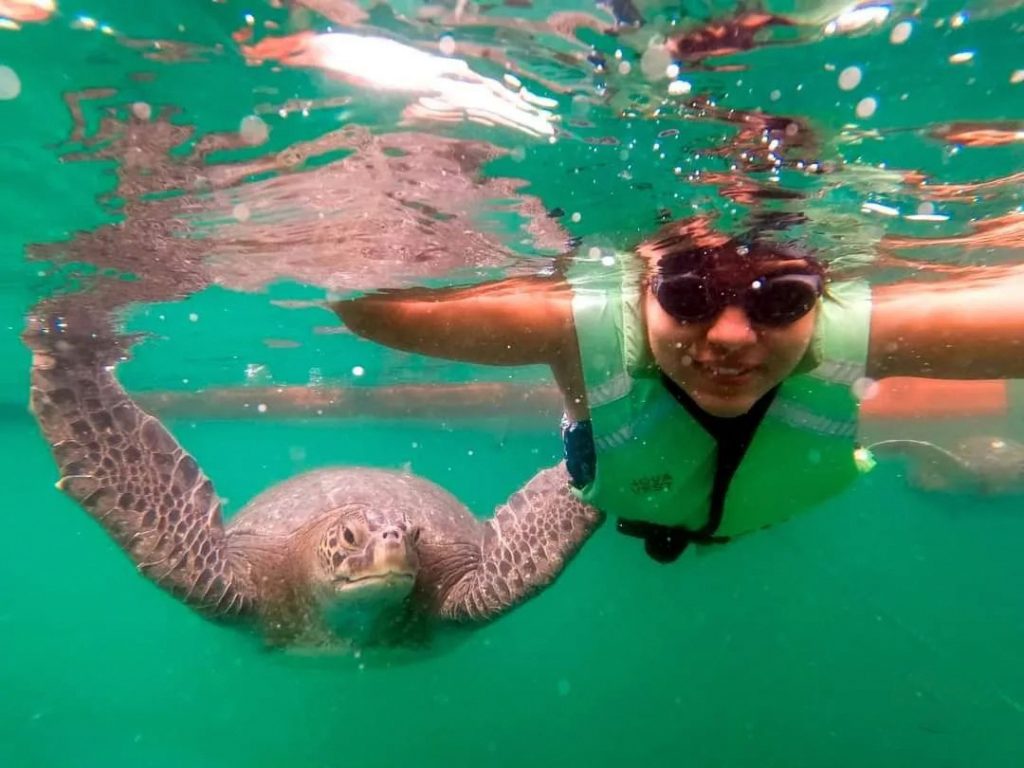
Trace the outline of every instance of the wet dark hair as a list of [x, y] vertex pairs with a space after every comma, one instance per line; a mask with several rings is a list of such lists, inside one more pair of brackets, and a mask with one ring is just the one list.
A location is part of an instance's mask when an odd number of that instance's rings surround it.
[[776, 233], [787, 226], [759, 226], [732, 237], [711, 229], [708, 220], [703, 218], [690, 218], [671, 222], [663, 227], [654, 235], [641, 243], [635, 250], [663, 275], [697, 272], [746, 272], [756, 270], [759, 263], [793, 261], [792, 270], [782, 266], [780, 271], [809, 274], [825, 277], [826, 268], [813, 251], [796, 240], [777, 238]]

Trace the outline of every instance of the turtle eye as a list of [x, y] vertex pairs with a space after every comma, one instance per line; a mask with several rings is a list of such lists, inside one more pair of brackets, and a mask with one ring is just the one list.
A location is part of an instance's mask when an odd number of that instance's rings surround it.
[[417, 526], [410, 529], [408, 534], [412, 543], [417, 544], [420, 538], [421, 529]]
[[343, 529], [342, 534], [345, 541], [347, 543], [351, 546], [355, 546], [356, 542], [356, 538], [354, 533], [350, 527], [344, 526]]

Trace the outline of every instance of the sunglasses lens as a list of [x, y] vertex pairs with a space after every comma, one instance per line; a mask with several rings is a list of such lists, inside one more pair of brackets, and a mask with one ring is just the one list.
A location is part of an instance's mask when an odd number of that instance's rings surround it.
[[814, 306], [821, 292], [820, 278], [804, 275], [786, 275], [763, 279], [759, 287], [751, 289], [748, 293], [745, 308], [750, 319], [755, 323], [772, 326], [783, 326], [793, 322], [807, 314]]
[[659, 303], [666, 312], [680, 322], [697, 322], [711, 319], [719, 308], [714, 300], [707, 280], [701, 276], [690, 274], [682, 274], [658, 279], [654, 292]]

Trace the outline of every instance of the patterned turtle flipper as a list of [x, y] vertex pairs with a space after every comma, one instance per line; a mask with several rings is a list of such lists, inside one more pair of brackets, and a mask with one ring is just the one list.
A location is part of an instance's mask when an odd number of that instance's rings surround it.
[[868, 447], [877, 456], [896, 455], [909, 459], [911, 484], [920, 490], [963, 492], [979, 494], [985, 496], [1024, 492], [1024, 445], [1008, 438], [986, 435], [974, 435], [958, 441], [951, 451], [928, 442], [913, 440], [886, 440]]
[[56, 459], [61, 477], [57, 486], [74, 499], [105, 528], [148, 578], [203, 614], [216, 619], [251, 614], [255, 597], [245, 560], [227, 547], [219, 502], [212, 486], [195, 462], [159, 422], [136, 405], [117, 382], [113, 368], [124, 356], [123, 341], [114, 334], [107, 318], [76, 309], [67, 314], [54, 312], [52, 306], [31, 318], [23, 339], [34, 351], [31, 375], [31, 408]]
[[876, 457], [901, 456], [910, 460], [912, 482], [919, 489], [932, 491], [958, 489], [969, 489], [977, 487], [978, 481], [960, 457], [937, 445], [926, 441], [906, 439], [891, 439], [871, 444], [868, 448]]
[[[482, 539], [472, 545], [460, 545], [449, 549], [444, 556], [443, 576], [439, 580], [437, 614], [450, 619], [464, 621], [483, 621], [492, 619], [527, 600], [556, 579], [568, 562], [605, 518], [601, 512], [577, 499], [570, 490], [569, 477], [563, 464], [540, 472], [498, 508], [493, 518], [483, 523]], [[450, 558], [461, 558], [463, 563], [454, 565]]]

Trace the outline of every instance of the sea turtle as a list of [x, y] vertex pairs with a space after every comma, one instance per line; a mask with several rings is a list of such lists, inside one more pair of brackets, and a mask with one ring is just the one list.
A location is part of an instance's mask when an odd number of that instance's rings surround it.
[[354, 648], [424, 644], [438, 625], [489, 620], [523, 602], [553, 580], [601, 520], [600, 513], [578, 501], [570, 492], [567, 474], [561, 465], [540, 472], [486, 520], [477, 520], [456, 498], [430, 481], [405, 472], [353, 467], [319, 469], [280, 483], [263, 492], [225, 525], [214, 489], [194, 460], [156, 418], [143, 411], [118, 383], [113, 371], [125, 344], [104, 324], [79, 312], [75, 318], [33, 317], [24, 338], [34, 352], [31, 376], [31, 406], [61, 470], [58, 485], [97, 520], [149, 578], [206, 617], [240, 622], [261, 631], [270, 645]]
[[875, 456], [896, 455], [906, 457], [910, 467], [909, 480], [914, 487], [928, 491], [970, 492], [986, 495], [994, 495], [1024, 492], [1024, 444], [1005, 438], [989, 436], [975, 436], [960, 440], [950, 451], [927, 441], [898, 439], [879, 442], [868, 447]]

